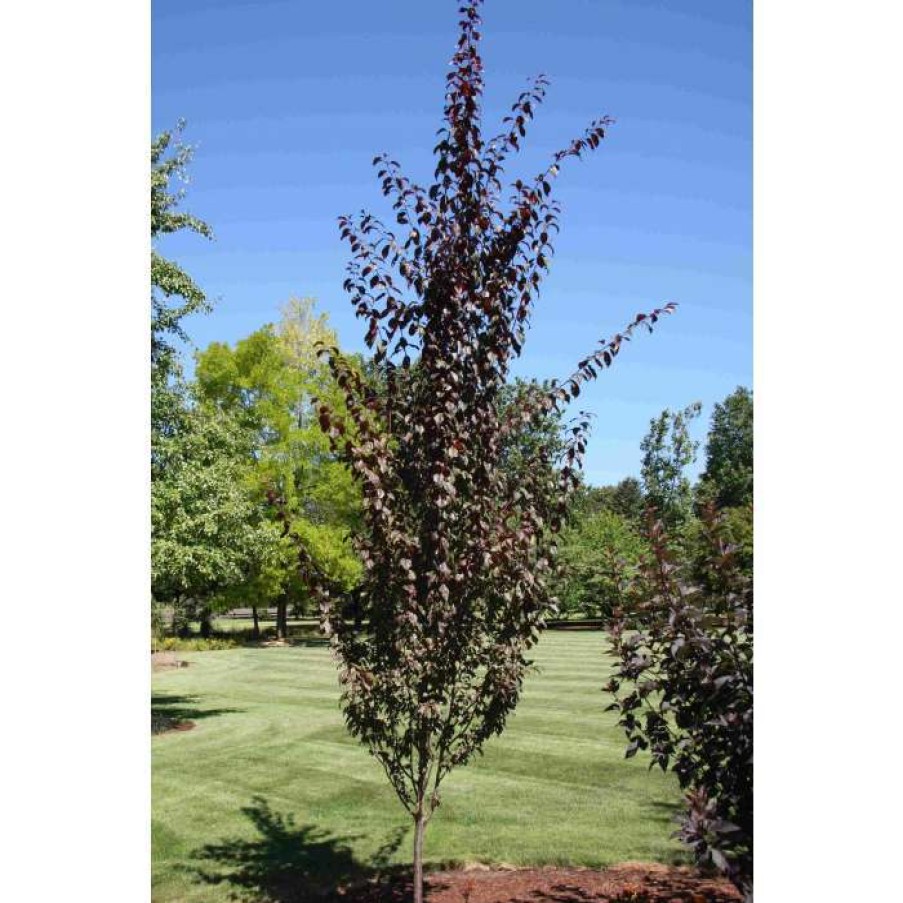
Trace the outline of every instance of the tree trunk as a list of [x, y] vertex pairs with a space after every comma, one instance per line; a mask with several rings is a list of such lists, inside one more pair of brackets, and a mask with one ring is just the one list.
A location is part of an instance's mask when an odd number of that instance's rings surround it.
[[171, 624], [170, 628], [172, 635], [181, 638], [186, 638], [190, 633], [190, 626], [186, 614], [182, 598], [177, 596], [173, 604], [173, 610]]
[[425, 824], [424, 817], [422, 811], [414, 816], [415, 827], [414, 838], [414, 874], [413, 881], [414, 903], [423, 903], [423, 844]]
[[209, 610], [205, 609], [200, 612], [200, 634], [202, 638], [206, 639], [210, 637], [212, 631], [211, 618], [211, 614]]
[[283, 599], [277, 603], [277, 615], [276, 624], [277, 638], [283, 640], [287, 639], [287, 601]]
[[260, 633], [258, 611], [256, 606], [252, 606], [253, 628], [252, 634], [255, 639], [259, 639]]
[[362, 625], [362, 606], [360, 593], [356, 592], [353, 593], [354, 617], [354, 626], [356, 632], [360, 632]]

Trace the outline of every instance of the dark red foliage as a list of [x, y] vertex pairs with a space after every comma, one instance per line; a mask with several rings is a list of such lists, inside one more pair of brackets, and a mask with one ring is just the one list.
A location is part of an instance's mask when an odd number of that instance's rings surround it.
[[[448, 77], [443, 125], [438, 134], [434, 180], [428, 190], [410, 181], [388, 154], [373, 158], [384, 196], [390, 200], [397, 228], [392, 230], [369, 213], [340, 217], [340, 231], [352, 254], [345, 285], [358, 316], [364, 320], [377, 380], [369, 379], [335, 348], [323, 349], [346, 402], [344, 414], [320, 404], [319, 422], [363, 489], [364, 528], [356, 543], [365, 569], [359, 596], [368, 623], [361, 631], [344, 621], [325, 584], [319, 584], [325, 626], [340, 660], [346, 722], [383, 766], [402, 802], [420, 825], [439, 804], [439, 784], [454, 766], [466, 763], [491, 734], [500, 733], [519, 696], [531, 648], [554, 606], [545, 585], [568, 494], [578, 482], [589, 420], [581, 414], [564, 438], [518, 444], [521, 433], [543, 435], [542, 425], [561, 413], [585, 383], [611, 364], [639, 325], [650, 329], [673, 305], [638, 315], [623, 332], [599, 343], [570, 376], [539, 391], [524, 392], [518, 403], [502, 403], [512, 360], [522, 352], [534, 300], [551, 260], [560, 207], [550, 194], [563, 162], [598, 148], [611, 120], [599, 118], [531, 181], [516, 180], [505, 202], [500, 181], [504, 162], [518, 148], [548, 83], [541, 76], [516, 100], [499, 136], [484, 142], [480, 114], [483, 85], [477, 0], [461, 5], [460, 34]], [[521, 448], [512, 467], [511, 446]]]
[[660, 522], [653, 522], [649, 530], [650, 553], [624, 591], [624, 604], [616, 611], [611, 630], [612, 649], [619, 663], [607, 689], [616, 699], [608, 708], [615, 709], [628, 738], [627, 757], [648, 749], [653, 764], [674, 771], [686, 793], [686, 805], [679, 836], [692, 847], [699, 865], [715, 865], [751, 897], [753, 854], [753, 586], [728, 539], [724, 520], [710, 507], [703, 512], [703, 528], [707, 550], [702, 567], [704, 580], [691, 580], [689, 568], [678, 561]]

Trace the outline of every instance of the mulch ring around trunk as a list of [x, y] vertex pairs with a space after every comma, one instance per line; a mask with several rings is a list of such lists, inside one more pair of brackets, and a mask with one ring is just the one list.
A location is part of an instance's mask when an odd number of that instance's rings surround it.
[[195, 722], [188, 720], [179, 720], [166, 714], [152, 713], [151, 720], [151, 731], [153, 736], [192, 730], [195, 726]]
[[[626, 863], [603, 870], [576, 868], [494, 869], [466, 869], [431, 872], [425, 876], [425, 900], [429, 903], [737, 903], [743, 899], [740, 893], [724, 879], [701, 876], [696, 870], [683, 867], [672, 867], [650, 863]], [[394, 880], [339, 890], [331, 899], [359, 903], [398, 903], [412, 899], [410, 876], [399, 876]]]

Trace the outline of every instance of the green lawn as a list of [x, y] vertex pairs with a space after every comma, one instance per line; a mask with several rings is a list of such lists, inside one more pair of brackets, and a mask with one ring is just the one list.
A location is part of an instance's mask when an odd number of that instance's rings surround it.
[[[335, 667], [326, 648], [296, 646], [179, 654], [192, 666], [153, 675], [154, 708], [160, 713], [192, 718], [196, 729], [153, 738], [153, 900], [158, 901], [225, 901], [240, 893], [253, 900], [286, 900], [285, 886], [355, 876], [378, 864], [408, 861], [411, 838], [407, 820], [379, 765], [345, 732], [339, 709]], [[680, 856], [671, 821], [678, 795], [674, 778], [648, 770], [643, 758], [623, 759], [624, 743], [600, 689], [608, 669], [603, 636], [595, 632], [549, 632], [534, 655], [541, 672], [529, 677], [521, 703], [503, 736], [489, 741], [484, 757], [452, 775], [444, 786], [443, 801], [427, 832], [426, 857], [431, 863], [470, 861], [601, 866], [628, 860], [673, 861]]]

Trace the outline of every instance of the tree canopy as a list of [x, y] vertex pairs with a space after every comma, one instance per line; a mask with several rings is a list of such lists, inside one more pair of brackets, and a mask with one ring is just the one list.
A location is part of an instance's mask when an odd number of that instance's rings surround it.
[[185, 409], [182, 369], [176, 341], [189, 339], [181, 322], [188, 314], [211, 309], [205, 293], [177, 263], [163, 256], [158, 247], [164, 236], [187, 230], [208, 239], [212, 239], [212, 230], [203, 220], [179, 209], [185, 195], [185, 187], [178, 188], [173, 183], [180, 180], [187, 184], [193, 149], [176, 139], [184, 127], [183, 121], [174, 130], [164, 131], [153, 140], [150, 151], [151, 173], [150, 195], [151, 281], [151, 319], [150, 352], [151, 374], [151, 430], [152, 480], [158, 475], [157, 445], [160, 437], [170, 435], [179, 428]]

